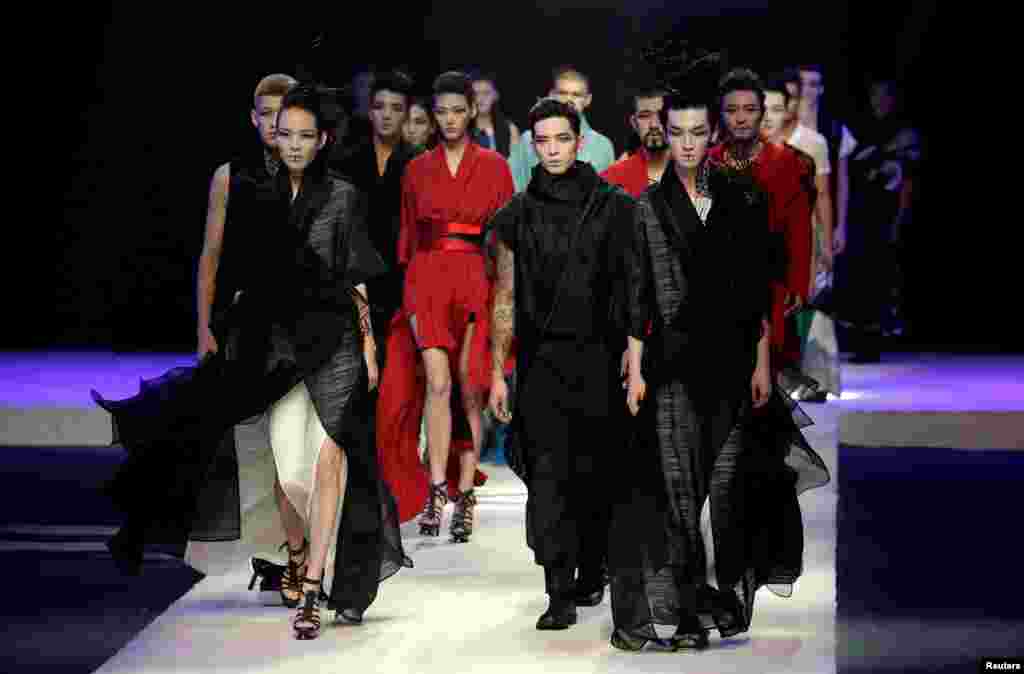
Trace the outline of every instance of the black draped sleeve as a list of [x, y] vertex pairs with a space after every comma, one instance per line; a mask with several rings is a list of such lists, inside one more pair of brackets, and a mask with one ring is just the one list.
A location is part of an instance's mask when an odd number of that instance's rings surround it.
[[343, 270], [345, 280], [353, 286], [360, 285], [389, 271], [382, 257], [372, 244], [368, 230], [368, 198], [362, 191], [358, 191], [353, 199], [348, 221], [348, 237], [338, 237], [339, 243], [337, 252], [339, 264], [335, 268]]
[[622, 279], [619, 316], [626, 334], [631, 337], [641, 340], [645, 338], [651, 315], [651, 295], [649, 249], [646, 237], [646, 228], [641, 205], [630, 198], [627, 202], [624, 198], [620, 207], [624, 212], [624, 216], [613, 231], [617, 240], [613, 248], [618, 254]]

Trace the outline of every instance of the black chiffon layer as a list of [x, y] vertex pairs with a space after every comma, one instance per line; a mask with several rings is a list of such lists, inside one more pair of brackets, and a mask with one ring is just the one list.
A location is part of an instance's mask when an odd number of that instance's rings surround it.
[[[799, 430], [812, 422], [779, 388], [773, 391], [766, 406], [756, 410], [751, 403], [751, 384], [761, 320], [768, 313], [767, 287], [772, 265], [766, 257], [767, 219], [756, 194], [722, 176], [710, 176], [713, 204], [705, 222], [701, 221], [673, 171], [639, 200], [652, 271], [653, 334], [646, 340], [645, 359], [649, 393], [639, 415], [634, 420], [628, 462], [623, 462], [611, 526], [609, 554], [613, 617], [618, 640], [636, 648], [658, 638], [654, 625], [676, 625], [682, 635], [715, 629], [725, 638], [749, 629], [757, 589], [767, 585], [780, 592], [802, 573], [803, 525], [797, 495], [829, 481], [828, 469]], [[710, 582], [700, 515], [706, 501], [710, 515], [717, 589]]]
[[235, 425], [262, 414], [300, 382], [305, 383], [325, 431], [346, 452], [348, 472], [329, 607], [363, 610], [373, 601], [379, 581], [412, 564], [402, 550], [395, 501], [379, 476], [373, 433], [373, 407], [357, 333], [355, 286], [380, 273], [383, 265], [366, 237], [358, 193], [347, 183], [328, 174], [307, 177], [293, 204], [284, 177], [232, 188], [232, 206], [250, 214], [263, 227], [247, 249], [250, 273], [234, 303], [214, 327], [222, 349], [193, 368], [177, 368], [156, 379], [143, 381], [136, 397], [111, 402], [94, 392], [95, 401], [112, 414], [116, 439], [129, 454], [106, 490], [126, 516], [126, 523], [109, 544], [117, 562], [128, 572], [138, 572], [143, 544], [238, 540], [240, 533], [238, 470], [229, 437]]

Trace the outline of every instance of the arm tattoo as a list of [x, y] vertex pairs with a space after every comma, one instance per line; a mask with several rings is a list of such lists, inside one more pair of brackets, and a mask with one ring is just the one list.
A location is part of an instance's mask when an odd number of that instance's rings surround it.
[[496, 374], [504, 373], [504, 364], [509, 352], [514, 332], [514, 318], [515, 314], [514, 299], [514, 254], [503, 242], [497, 241], [497, 281], [494, 305], [491, 320], [493, 345], [492, 360], [492, 372]]

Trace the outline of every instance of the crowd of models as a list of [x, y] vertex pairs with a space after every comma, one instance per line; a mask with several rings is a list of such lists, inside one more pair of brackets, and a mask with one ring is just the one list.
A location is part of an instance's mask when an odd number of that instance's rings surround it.
[[[366, 102], [343, 131], [325, 112], [323, 91], [284, 74], [268, 75], [255, 88], [251, 120], [260, 141], [214, 171], [197, 282], [199, 363], [142, 382], [138, 394], [123, 400], [93, 399], [109, 412], [126, 459], [106, 489], [126, 518], [108, 546], [123, 572], [140, 573], [147, 543], [186, 543], [185, 561], [204, 573], [224, 572], [250, 562], [257, 580], [295, 611], [289, 626], [298, 640], [318, 637], [323, 609], [359, 624], [384, 579], [411, 565], [399, 534], [400, 523], [416, 519], [420, 537], [440, 537], [450, 502], [447, 533], [453, 543], [470, 543], [476, 524], [477, 489], [488, 477], [477, 468], [488, 422], [507, 427], [507, 460], [527, 489], [525, 540], [543, 573], [549, 604], [536, 629], [564, 630], [576, 623], [578, 607], [598, 607], [610, 590], [615, 648], [707, 649], [710, 631], [726, 637], [749, 630], [759, 587], [787, 597], [802, 570], [803, 534], [798, 494], [829, 482], [829, 470], [800, 432], [810, 421], [793, 402], [840, 392], [830, 313], [800, 322], [833, 267], [833, 254], [888, 243], [892, 228], [867, 227], [849, 198], [853, 187], [865, 209], [903, 209], [918, 145], [912, 130], [885, 122], [868, 145], [856, 143], [847, 127], [819, 114], [822, 69], [810, 66], [764, 80], [748, 68], [725, 68], [718, 54], [704, 54], [635, 89], [630, 120], [636, 146], [616, 162], [612, 142], [587, 123], [591, 82], [577, 68], [560, 67], [521, 131], [501, 113], [496, 78], [453, 71], [436, 77], [430, 97], [417, 98], [408, 75], [384, 71], [367, 80]], [[847, 264], [856, 324], [878, 332], [887, 291], [857, 259]], [[252, 447], [235, 428], [256, 424], [268, 441]], [[872, 99], [880, 110], [894, 102], [883, 86]], [[676, 627], [672, 638], [658, 637], [657, 626]]]

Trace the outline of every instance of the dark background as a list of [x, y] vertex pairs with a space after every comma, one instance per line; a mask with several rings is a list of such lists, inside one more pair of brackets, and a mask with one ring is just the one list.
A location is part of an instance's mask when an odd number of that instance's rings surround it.
[[420, 14], [388, 4], [377, 14], [312, 13], [306, 24], [269, 13], [193, 13], [127, 6], [79, 11], [64, 23], [63, 85], [49, 109], [58, 123], [52, 150], [63, 170], [43, 191], [46, 209], [55, 205], [54, 226], [34, 220], [25, 229], [41, 254], [28, 275], [14, 274], [13, 323], [2, 337], [4, 347], [78, 347], [191, 350], [194, 346], [194, 273], [202, 241], [208, 182], [216, 166], [256, 140], [248, 120], [252, 89], [262, 75], [283, 71], [341, 86], [365, 66], [409, 65], [423, 86], [441, 70], [478, 65], [497, 72], [506, 114], [522, 125], [529, 105], [548, 90], [551, 66], [571, 62], [590, 76], [595, 97], [589, 118], [621, 150], [630, 104], [627, 78], [638, 49], [651, 40], [674, 31], [710, 48], [728, 46], [731, 62], [766, 72], [799, 60], [823, 62], [827, 68], [826, 98], [852, 125], [864, 110], [866, 72], [879, 69], [906, 80], [908, 113], [929, 141], [913, 225], [907, 233], [907, 311], [913, 333], [903, 347], [974, 351], [1017, 346], [1017, 339], [1006, 331], [978, 330], [975, 318], [1000, 310], [991, 290], [1005, 266], [973, 260], [972, 251], [990, 253], [988, 228], [952, 223], [943, 171], [943, 147], [937, 145], [943, 55], [932, 5], [901, 0], [887, 3], [885, 11], [845, 2], [796, 2], [768, 11], [769, 2], [755, 0], [684, 3], [662, 0], [615, 2], [557, 0], [543, 4], [510, 3], [497, 10], [485, 3], [419, 2]]

